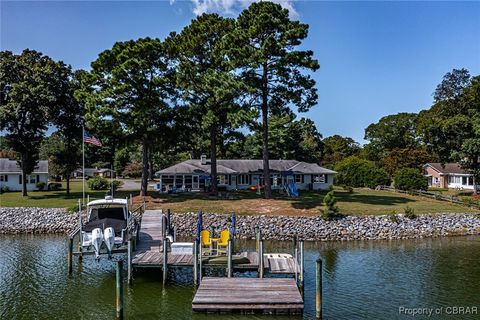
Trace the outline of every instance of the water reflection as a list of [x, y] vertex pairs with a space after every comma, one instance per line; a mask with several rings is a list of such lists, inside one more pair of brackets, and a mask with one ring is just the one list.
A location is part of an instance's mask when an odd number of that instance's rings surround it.
[[[398, 307], [476, 306], [480, 308], [480, 262], [480, 237], [429, 239], [410, 241], [316, 242], [305, 243], [305, 308], [304, 319], [314, 319], [314, 294], [315, 261], [321, 255], [324, 268], [324, 319], [407, 319], [412, 318], [398, 313]], [[65, 238], [58, 236], [0, 236], [0, 319], [112, 319], [115, 315], [114, 293], [115, 279], [115, 261], [103, 259], [98, 262], [86, 256], [81, 266], [75, 259], [73, 276], [67, 276]], [[169, 274], [169, 284], [163, 289], [160, 270], [150, 270], [136, 273], [133, 287], [125, 286], [125, 306], [127, 319], [291, 319], [291, 317], [272, 317], [192, 314], [190, 305], [195, 291], [191, 285], [192, 269], [177, 269]], [[265, 242], [266, 252], [282, 252], [293, 253], [292, 242]], [[235, 241], [238, 249], [255, 249], [255, 241]], [[480, 315], [462, 315], [460, 319], [478, 319]], [[256, 276], [252, 271], [248, 276]]]

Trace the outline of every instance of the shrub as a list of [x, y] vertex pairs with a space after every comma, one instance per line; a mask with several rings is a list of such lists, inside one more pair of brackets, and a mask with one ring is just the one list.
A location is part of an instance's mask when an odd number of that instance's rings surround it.
[[136, 161], [130, 161], [125, 167], [122, 173], [123, 176], [134, 177], [141, 177], [142, 175], [142, 171], [143, 165], [140, 163]]
[[353, 192], [353, 188], [351, 186], [343, 185], [342, 184], [342, 189], [348, 192], [348, 193], [352, 193]]
[[393, 223], [397, 223], [399, 222], [398, 217], [394, 211], [389, 217], [389, 220]]
[[8, 186], [4, 185], [6, 186], [2, 186], [0, 189], [0, 193], [8, 192], [9, 190]]
[[325, 208], [322, 212], [322, 216], [323, 218], [328, 220], [332, 219], [336, 217], [338, 212], [338, 207], [336, 206], [337, 200], [334, 195], [334, 191], [329, 191], [325, 196], [323, 200], [323, 205], [324, 203]]
[[355, 156], [351, 156], [337, 163], [334, 169], [338, 172], [335, 178], [335, 183], [340, 185], [344, 184], [353, 187], [365, 187], [374, 188], [378, 185], [390, 185], [390, 179], [386, 171], [376, 166], [374, 162], [362, 159]]
[[406, 217], [410, 219], [415, 219], [417, 217], [414, 211], [414, 209], [408, 206], [404, 209], [404, 213], [405, 217]]
[[394, 179], [395, 188], [403, 190], [428, 190], [428, 183], [427, 179], [419, 170], [412, 168], [402, 168], [396, 172]]
[[88, 187], [92, 190], [105, 190], [110, 188], [109, 181], [105, 178], [98, 176], [94, 177], [92, 177], [92, 178], [88, 180]]
[[328, 188], [329, 191], [333, 191], [334, 189], [334, 188], [333, 184], [330, 184]]
[[123, 185], [123, 182], [118, 180], [115, 180], [112, 182], [114, 190], [117, 190], [119, 187]]
[[40, 181], [36, 183], [36, 185], [37, 189], [41, 191], [44, 190], [46, 183], [42, 181]]
[[53, 183], [49, 183], [47, 189], [53, 191], [57, 191], [61, 189], [62, 188], [62, 184], [60, 183], [55, 182]]

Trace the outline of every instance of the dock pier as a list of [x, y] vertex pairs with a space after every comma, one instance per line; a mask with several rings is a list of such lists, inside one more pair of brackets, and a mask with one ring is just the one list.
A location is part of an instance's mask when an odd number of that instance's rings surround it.
[[[198, 287], [192, 302], [192, 310], [196, 312], [229, 312], [252, 313], [281, 314], [302, 314], [304, 305], [302, 296], [303, 278], [303, 263], [290, 254], [282, 253], [264, 253], [264, 246], [260, 230], [256, 228], [257, 251], [233, 253], [233, 241], [230, 240], [227, 252], [227, 260], [220, 262], [209, 261], [213, 256], [207, 257], [202, 255], [202, 249], [197, 240], [192, 246], [192, 252], [172, 252], [169, 247], [168, 232], [171, 228], [169, 218], [160, 210], [146, 210], [142, 216], [138, 239], [130, 261], [132, 269], [151, 268], [158, 268], [163, 270], [163, 283], [166, 283], [168, 269], [181, 267], [192, 268], [194, 277], [193, 282]], [[208, 268], [225, 268], [226, 277], [203, 277], [204, 271]], [[245, 272], [254, 271], [258, 272], [259, 278], [241, 277], [233, 277], [234, 272]], [[234, 263], [232, 261], [246, 257], [247, 263]], [[300, 257], [303, 261], [303, 242], [300, 244]]]

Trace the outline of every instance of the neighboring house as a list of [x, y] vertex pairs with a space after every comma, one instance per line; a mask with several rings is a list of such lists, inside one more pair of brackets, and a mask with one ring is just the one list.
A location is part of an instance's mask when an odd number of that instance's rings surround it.
[[473, 176], [467, 173], [456, 163], [447, 163], [443, 165], [440, 163], [428, 163], [423, 166], [425, 175], [428, 179], [428, 183], [429, 187], [449, 188], [454, 189], [474, 189], [473, 180]]
[[[316, 190], [320, 189], [325, 190], [333, 183], [333, 175], [337, 172], [321, 167], [314, 163], [309, 163], [292, 160], [270, 160], [271, 184], [273, 189], [279, 189], [289, 183], [295, 183], [297, 189], [304, 190], [312, 189]], [[174, 187], [191, 190], [202, 190], [209, 185], [210, 175], [210, 161], [203, 156], [198, 160], [188, 160], [159, 171], [155, 173], [160, 179], [161, 190], [166, 190]], [[219, 189], [233, 190], [240, 189], [246, 189], [252, 186], [264, 185], [263, 172], [263, 160], [217, 160], [217, 177]]]
[[[0, 188], [7, 187], [9, 191], [22, 191], [22, 178], [23, 180], [21, 169], [16, 160], [12, 160], [4, 158], [0, 158]], [[36, 184], [39, 182], [45, 182], [45, 185], [48, 185], [48, 160], [39, 160], [34, 170], [31, 174], [26, 176], [27, 186], [27, 191], [37, 190]]]
[[[105, 168], [85, 168], [85, 177], [88, 178], [96, 176], [99, 176], [107, 178], [115, 178], [116, 176], [115, 172], [113, 170]], [[80, 169], [75, 170], [72, 175], [75, 178], [82, 178], [83, 173], [82, 168], [78, 168]]]

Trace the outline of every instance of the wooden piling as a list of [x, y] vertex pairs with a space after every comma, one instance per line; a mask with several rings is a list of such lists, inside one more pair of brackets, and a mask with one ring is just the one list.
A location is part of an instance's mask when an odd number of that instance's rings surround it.
[[295, 271], [294, 276], [295, 274], [295, 280], [297, 283], [298, 285], [298, 273], [297, 271], [299, 263], [298, 256], [298, 248], [299, 247], [295, 246], [294, 251], [294, 259], [295, 267]]
[[264, 276], [264, 253], [263, 240], [260, 240], [259, 245], [259, 278], [263, 278]]
[[119, 320], [123, 320], [124, 318], [124, 307], [123, 286], [123, 273], [122, 275], [123, 267], [123, 261], [119, 260], [121, 261], [117, 261], [116, 276], [116, 319]]
[[129, 285], [132, 284], [132, 240], [128, 240], [128, 244], [127, 247], [128, 251], [127, 258], [127, 272], [128, 270], [127, 276], [127, 280]]
[[198, 284], [198, 240], [195, 240], [193, 251], [193, 271], [194, 285], [197, 286]]
[[177, 229], [175, 225], [173, 228], [173, 242], [176, 242]]
[[162, 234], [163, 238], [166, 238], [167, 234], [167, 218], [164, 214], [162, 217]]
[[167, 234], [170, 234], [171, 228], [171, 210], [169, 209], [167, 209]]
[[298, 237], [299, 236], [295, 235], [292, 240], [293, 244], [293, 251], [292, 253], [295, 257], [296, 259], [296, 251], [295, 251], [297, 248]]
[[199, 265], [198, 280], [198, 284], [200, 284], [202, 280], [203, 274], [203, 264], [202, 260], [203, 256], [202, 239], [202, 237], [200, 234], [199, 252]]
[[299, 280], [300, 290], [302, 293], [303, 295], [304, 285], [304, 242], [302, 239], [299, 243], [300, 261]]
[[130, 199], [129, 203], [130, 201], [130, 206], [134, 205], [133, 204], [133, 198], [131, 192], [129, 197]]
[[319, 257], [316, 261], [316, 305], [315, 303], [316, 309], [316, 318], [317, 320], [322, 318], [322, 261]]
[[261, 238], [260, 230], [258, 226], [255, 226], [255, 231], [256, 247], [256, 251], [259, 252], [259, 246], [260, 236]]
[[69, 237], [68, 242], [67, 263], [68, 267], [68, 273], [71, 274], [73, 270], [72, 262], [73, 256], [73, 238], [71, 237]]
[[231, 278], [233, 274], [233, 270], [232, 255], [232, 241], [233, 240], [229, 239], [227, 249], [228, 247], [227, 260], [227, 274], [228, 278]]
[[168, 239], [166, 238], [164, 238], [163, 243], [163, 285], [167, 284], [166, 283], [168, 272], [167, 268], [168, 266], [168, 260], [167, 262], [168, 256]]

